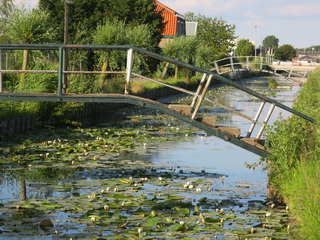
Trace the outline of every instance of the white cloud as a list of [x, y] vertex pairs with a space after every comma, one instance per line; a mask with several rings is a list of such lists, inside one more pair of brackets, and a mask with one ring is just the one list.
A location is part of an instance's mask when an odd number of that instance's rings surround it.
[[164, 4], [174, 10], [181, 14], [191, 11], [189, 12], [199, 13], [203, 15], [210, 16], [219, 15], [239, 11], [240, 8], [244, 8], [246, 6], [254, 4], [256, 2], [253, 0], [230, 0], [226, 1], [214, 0], [159, 0]]
[[281, 15], [279, 17], [283, 16], [286, 17], [290, 16], [297, 17], [308, 17], [319, 16], [320, 8], [320, 3], [316, 3], [312, 4], [293, 4], [280, 7], [271, 7], [268, 9], [269, 13], [276, 13]]
[[39, 0], [14, 0], [14, 2], [15, 6], [20, 7], [24, 6], [29, 9], [30, 8], [34, 8], [38, 6], [38, 4]]

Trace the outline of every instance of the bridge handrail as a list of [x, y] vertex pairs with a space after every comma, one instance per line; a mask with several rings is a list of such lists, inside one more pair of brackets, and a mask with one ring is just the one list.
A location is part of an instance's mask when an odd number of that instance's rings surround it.
[[[97, 49], [106, 50], [131, 50], [159, 60], [174, 64], [181, 67], [186, 68], [190, 70], [198, 72], [212, 76], [216, 79], [220, 81], [236, 88], [249, 94], [273, 105], [283, 109], [287, 111], [311, 122], [316, 122], [313, 118], [294, 110], [270, 98], [241, 85], [225, 77], [220, 75], [213, 71], [205, 69], [177, 60], [137, 47], [129, 45], [85, 45], [63, 44], [0, 44], [0, 49], [19, 50], [60, 50], [60, 56], [63, 60], [63, 51], [66, 49], [82, 49], [99, 50]], [[62, 69], [60, 69], [59, 72], [60, 77], [64, 74]], [[62, 92], [58, 90], [58, 95]], [[59, 85], [62, 84], [59, 80]], [[62, 63], [60, 63], [61, 68]]]
[[[216, 71], [217, 73], [222, 74], [228, 73], [235, 70], [240, 71], [244, 69], [254, 71], [261, 71], [275, 74], [275, 75], [284, 76], [280, 74], [277, 74], [277, 70], [281, 70], [281, 67], [275, 68], [273, 63], [282, 61], [268, 57], [258, 56], [232, 56], [221, 59], [217, 60], [214, 62], [215, 68], [211, 69], [212, 71]], [[290, 74], [285, 78], [290, 79], [292, 75], [303, 78], [305, 78], [308, 73], [308, 71], [295, 70], [295, 66], [291, 66], [288, 70], [283, 70]], [[226, 70], [222, 68], [230, 68], [233, 70]], [[270, 68], [265, 70], [264, 67]], [[221, 68], [224, 71], [220, 71]], [[302, 71], [305, 74], [301, 74]], [[224, 65], [223, 63], [227, 61]]]

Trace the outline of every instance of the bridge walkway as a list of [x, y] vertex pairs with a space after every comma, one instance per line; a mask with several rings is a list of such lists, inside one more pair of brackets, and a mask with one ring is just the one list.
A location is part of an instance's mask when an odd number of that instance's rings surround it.
[[[9, 92], [4, 89], [2, 81], [0, 81], [0, 100], [7, 101], [35, 101], [58, 102], [125, 103], [158, 110], [162, 112], [196, 127], [208, 133], [263, 157], [270, 155], [264, 145], [263, 132], [275, 107], [279, 107], [308, 121], [314, 122], [315, 121], [311, 118], [257, 92], [238, 84], [222, 75], [221, 68], [216, 61], [215, 65], [219, 67], [214, 70], [207, 70], [148, 51], [133, 46], [97, 45], [53, 45], [19, 44], [0, 44], [0, 49], [9, 50], [17, 50], [58, 51], [59, 61], [58, 66], [58, 70], [22, 70], [2, 69], [0, 62], [0, 75], [3, 73], [49, 73], [58, 75], [57, 88], [56, 92], [52, 93], [35, 93]], [[138, 54], [161, 61], [202, 74], [202, 78], [196, 91], [192, 91], [179, 87], [168, 84], [163, 81], [150, 78], [133, 72], [134, 60], [134, 54]], [[65, 53], [70, 50], [113, 51], [127, 51], [125, 71], [72, 71], [66, 68]], [[66, 83], [68, 74], [120, 74], [125, 75], [126, 84], [123, 94], [107, 93], [91, 94], [75, 93], [67, 93]], [[256, 115], [252, 117], [237, 111], [230, 107], [219, 104], [206, 95], [208, 89], [213, 79], [232, 86], [257, 98], [261, 103]], [[160, 85], [194, 96], [190, 105], [164, 104], [153, 100], [131, 95], [131, 85], [133, 77], [155, 82]], [[208, 102], [215, 106], [225, 109], [246, 119], [251, 122], [250, 129], [245, 133], [241, 133], [240, 128], [236, 127], [222, 126], [217, 126], [216, 121], [216, 116], [200, 116], [199, 111], [204, 101]], [[269, 109], [264, 117], [263, 121], [261, 121], [263, 109], [268, 105]], [[256, 136], [252, 137], [251, 135], [258, 124], [260, 127]], [[235, 64], [230, 66], [235, 69]]]

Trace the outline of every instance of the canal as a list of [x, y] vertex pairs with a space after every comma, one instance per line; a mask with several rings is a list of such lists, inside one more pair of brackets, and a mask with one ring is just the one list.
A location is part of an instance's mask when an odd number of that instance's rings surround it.
[[[208, 136], [203, 132], [155, 111], [133, 107], [121, 110], [126, 115], [126, 120], [88, 128], [46, 129], [40, 132], [35, 131], [21, 135], [15, 139], [1, 143], [0, 156], [0, 239], [176, 239], [180, 238], [217, 239], [292, 239], [296, 228], [292, 225], [289, 213], [285, 206], [278, 206], [267, 199], [267, 173], [263, 165], [259, 165], [260, 157], [245, 150], [212, 136]], [[212, 88], [208, 96], [218, 102], [253, 117], [260, 104], [248, 95], [230, 87], [220, 85]], [[269, 89], [267, 78], [240, 80], [241, 84], [266, 95], [290, 107], [299, 92], [300, 87], [287, 81], [279, 81], [286, 86], [278, 89]], [[250, 122], [221, 109], [207, 105], [201, 109], [201, 114], [209, 116], [216, 115], [218, 125], [241, 127], [241, 135], [245, 135], [250, 126]], [[160, 99], [161, 102], [190, 103], [191, 98], [181, 95]], [[285, 118], [289, 115], [276, 108], [271, 123], [281, 116]]]

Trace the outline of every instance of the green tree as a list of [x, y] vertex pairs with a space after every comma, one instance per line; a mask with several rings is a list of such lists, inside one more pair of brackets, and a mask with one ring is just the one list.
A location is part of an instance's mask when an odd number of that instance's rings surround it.
[[[199, 43], [198, 39], [194, 37], [191, 38], [187, 37], [181, 37], [177, 38], [173, 41], [167, 44], [163, 50], [164, 55], [190, 64], [194, 64], [196, 60], [197, 51], [197, 47]], [[164, 79], [169, 67], [169, 64], [167, 63], [164, 68], [162, 75], [162, 79]], [[179, 68], [180, 67], [176, 66], [175, 71], [175, 77], [178, 78]], [[189, 75], [189, 71], [187, 74]]]
[[217, 59], [227, 56], [231, 50], [234, 45], [235, 35], [235, 25], [229, 24], [224, 20], [220, 18], [209, 18], [202, 15], [195, 16], [194, 13], [188, 12], [185, 16], [187, 21], [193, 21], [198, 22], [198, 30], [197, 35], [201, 43], [202, 43], [210, 47], [210, 52], [207, 54], [211, 54]]
[[295, 48], [291, 45], [287, 44], [280, 46], [277, 51], [275, 57], [277, 59], [284, 61], [290, 60], [291, 61], [295, 56], [296, 58], [296, 52]]
[[[104, 21], [108, 19], [120, 19], [127, 24], [139, 25], [144, 24], [149, 25], [152, 37], [155, 44], [157, 46], [161, 38], [161, 34], [164, 28], [161, 14], [155, 12], [156, 6], [153, 0], [103, 0], [105, 1], [97, 0], [73, 0], [69, 4], [69, 34], [71, 43], [77, 43], [75, 38], [77, 30], [80, 28], [86, 31], [87, 36], [93, 36], [98, 25], [103, 24]], [[58, 41], [63, 43], [64, 11], [64, 0], [39, 0], [39, 7], [49, 12], [52, 24], [59, 32], [58, 37], [59, 35]], [[89, 38], [88, 41], [93, 40]]]
[[[6, 35], [11, 43], [46, 43], [50, 42], [55, 34], [54, 29], [50, 26], [50, 22], [48, 20], [48, 13], [36, 9], [29, 11], [23, 7], [20, 9], [16, 8], [11, 12], [7, 22], [4, 28]], [[23, 59], [22, 70], [26, 70], [28, 65], [29, 50], [24, 50], [23, 55]], [[20, 84], [20, 88], [22, 89], [24, 85], [24, 79], [25, 75], [22, 73]]]
[[247, 40], [243, 39], [241, 39], [238, 43], [236, 50], [236, 55], [239, 56], [253, 56], [255, 52], [255, 48], [253, 44]]
[[39, 0], [39, 8], [48, 12], [51, 24], [58, 32], [56, 41], [59, 43], [62, 43], [64, 38], [64, 24], [65, 8], [65, 4], [68, 4], [69, 13], [68, 16], [68, 20], [69, 24], [68, 28], [69, 36], [69, 42], [75, 43], [75, 37], [77, 33], [78, 27], [82, 30], [85, 29], [87, 35], [91, 36], [96, 29], [97, 25], [102, 22], [106, 15], [104, 14], [107, 8], [106, 1], [90, 0], [76, 0], [70, 1], [60, 0]]
[[270, 36], [265, 37], [262, 43], [264, 48], [266, 49], [269, 48], [277, 49], [279, 45], [279, 39], [273, 35], [268, 35]]
[[108, 1], [106, 14], [109, 19], [119, 19], [123, 20], [126, 24], [135, 25], [135, 26], [140, 25], [149, 25], [149, 30], [151, 34], [155, 45], [158, 46], [159, 43], [162, 37], [162, 33], [164, 29], [165, 25], [163, 22], [163, 18], [160, 13], [155, 11], [156, 7], [154, 0], [112, 0]]
[[[123, 21], [121, 21], [114, 19], [116, 20], [108, 20], [102, 25], [98, 25], [96, 33], [93, 39], [93, 44], [102, 45], [133, 45], [147, 50], [154, 51], [155, 48], [150, 29], [148, 25], [133, 25], [127, 24]], [[121, 53], [118, 51], [114, 52], [110, 51], [99, 53], [100, 62], [102, 63], [102, 71], [107, 71], [108, 69], [115, 70], [120, 70], [125, 67], [126, 52]], [[138, 72], [144, 71], [148, 71], [145, 57], [140, 55], [135, 55], [135, 62], [134, 69]], [[106, 74], [101, 74], [99, 84], [101, 88], [105, 84]]]
[[11, 11], [12, 11], [13, 7], [13, 1], [11, 0], [0, 0], [0, 42], [4, 42], [3, 43], [8, 41], [7, 38], [7, 37], [4, 33], [4, 27], [6, 24]]

